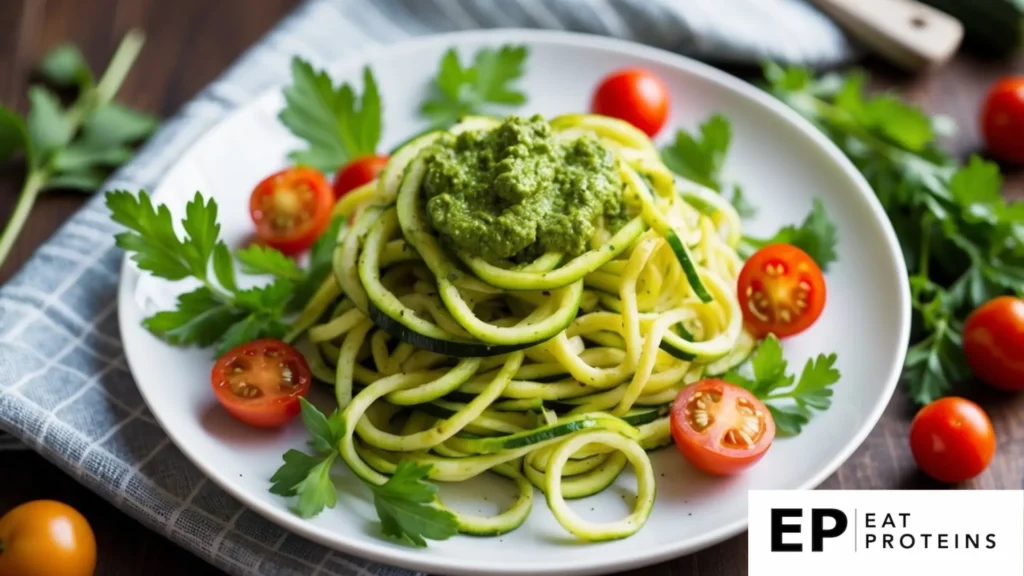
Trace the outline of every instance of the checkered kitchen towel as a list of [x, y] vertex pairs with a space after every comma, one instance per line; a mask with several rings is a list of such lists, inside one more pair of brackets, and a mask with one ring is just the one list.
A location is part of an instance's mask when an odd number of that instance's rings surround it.
[[[118, 334], [115, 293], [122, 254], [113, 245], [114, 227], [98, 195], [37, 252], [17, 276], [0, 289], [0, 431], [0, 449], [29, 446], [137, 519], [232, 574], [405, 574], [402, 570], [374, 565], [315, 545], [262, 519], [211, 483], [171, 444], [144, 404], [127, 369]], [[335, 61], [365, 47], [438, 31], [505, 26], [563, 29], [618, 36], [712, 60], [753, 63], [764, 58], [821, 65], [835, 64], [853, 57], [854, 50], [828, 20], [798, 0], [309, 0], [203, 93], [183, 108], [105, 188], [152, 189], [172, 163], [200, 135], [235, 108], [288, 77], [288, 62], [296, 53], [319, 63]]]

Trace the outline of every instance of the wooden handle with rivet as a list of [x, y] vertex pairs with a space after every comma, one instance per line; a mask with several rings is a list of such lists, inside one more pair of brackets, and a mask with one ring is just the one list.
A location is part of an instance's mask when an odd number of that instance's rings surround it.
[[913, 0], [812, 0], [821, 10], [831, 17], [851, 35], [872, 50], [901, 67], [913, 71], [936, 67], [946, 62], [955, 52], [963, 38], [963, 26], [957, 19], [932, 7]]

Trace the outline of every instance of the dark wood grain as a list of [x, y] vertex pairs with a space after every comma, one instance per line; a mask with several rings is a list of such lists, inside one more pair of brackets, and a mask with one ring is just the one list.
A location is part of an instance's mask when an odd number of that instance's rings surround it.
[[[4, 0], [0, 4], [0, 102], [24, 111], [30, 67], [51, 46], [66, 41], [76, 42], [96, 69], [103, 65], [126, 30], [137, 26], [147, 33], [147, 46], [120, 95], [132, 105], [167, 117], [212, 79], [295, 5], [298, 0]], [[66, 501], [88, 516], [97, 534], [100, 561], [97, 574], [108, 576], [215, 574], [219, 572], [156, 533], [148, 531], [32, 452], [0, 453], [3, 487], [0, 491], [0, 514], [21, 502], [45, 497]], [[877, 86], [898, 90], [932, 112], [950, 115], [961, 129], [948, 143], [956, 154], [965, 156], [981, 149], [976, 116], [986, 89], [996, 78], [1011, 73], [1024, 73], [1024, 61], [992, 62], [961, 55], [948, 66], [929, 75], [911, 79], [877, 61], [867, 61]], [[893, 399], [878, 425], [858, 450], [823, 486], [836, 489], [911, 488], [940, 488], [916, 471], [906, 440], [913, 409], [900, 391]], [[1024, 397], [1006, 397], [975, 386], [962, 393], [979, 401], [990, 412], [1000, 444], [990, 469], [963, 488], [1021, 488], [1024, 472]], [[632, 573], [650, 575], [734, 576], [747, 573], [746, 534], [696, 554]], [[82, 195], [57, 193], [42, 197], [8, 262], [0, 270], [0, 283], [10, 277], [32, 252], [84, 201]], [[0, 220], [6, 220], [15, 200], [21, 176], [17, 170], [0, 171]], [[1005, 192], [1012, 197], [1024, 197], [1024, 173], [1009, 173]]]

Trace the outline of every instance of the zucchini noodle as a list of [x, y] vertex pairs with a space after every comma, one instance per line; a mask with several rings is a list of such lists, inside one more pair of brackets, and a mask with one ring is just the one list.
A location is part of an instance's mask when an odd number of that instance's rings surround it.
[[[742, 263], [735, 249], [741, 237], [739, 216], [720, 196], [692, 182], [677, 181], [661, 161], [649, 137], [622, 121], [594, 115], [565, 115], [549, 121], [556, 139], [595, 137], [614, 161], [628, 215], [617, 230], [598, 229], [587, 250], [570, 258], [559, 252], [546, 252], [525, 264], [497, 263], [447, 247], [429, 222], [421, 193], [425, 174], [442, 132], [417, 137], [395, 152], [379, 179], [347, 195], [336, 205], [335, 214], [352, 219], [337, 235], [333, 271], [288, 332], [310, 360], [316, 378], [331, 382], [346, 428], [339, 452], [350, 468], [367, 483], [383, 484], [402, 459], [431, 465], [430, 479], [456, 483], [489, 472], [514, 484], [519, 494], [511, 507], [489, 518], [455, 512], [462, 534], [499, 535], [521, 526], [530, 512], [536, 487], [563, 528], [583, 540], [596, 541], [627, 537], [642, 528], [654, 505], [655, 477], [647, 451], [670, 444], [669, 406], [680, 389], [704, 376], [719, 374], [744, 361], [755, 341], [744, 329], [734, 286]], [[638, 487], [634, 510], [622, 520], [599, 525], [579, 518], [565, 501], [595, 495], [613, 484], [628, 464], [634, 469]], [[453, 127], [450, 132], [493, 130], [499, 121], [474, 116]]]

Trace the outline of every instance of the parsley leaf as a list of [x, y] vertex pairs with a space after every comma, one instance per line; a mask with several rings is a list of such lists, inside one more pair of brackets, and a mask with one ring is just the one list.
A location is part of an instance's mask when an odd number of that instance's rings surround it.
[[962, 209], [965, 222], [994, 224], [999, 221], [1000, 211], [1006, 205], [1000, 193], [1002, 181], [998, 166], [993, 163], [986, 162], [976, 156], [972, 156], [968, 165], [954, 173], [949, 182], [949, 188], [953, 199]]
[[[344, 421], [337, 410], [329, 418], [304, 399], [300, 399], [302, 420], [310, 436], [308, 446], [315, 453], [311, 455], [295, 450], [288, 450], [283, 456], [283, 464], [271, 477], [270, 493], [286, 497], [299, 497], [293, 510], [299, 515], [306, 518], [317, 515], [325, 508], [333, 508], [337, 501], [337, 495], [330, 477], [330, 468], [338, 453], [338, 446], [344, 435]], [[382, 531], [385, 535], [416, 546], [426, 546], [425, 539], [444, 540], [458, 533], [457, 521], [453, 513], [435, 506], [437, 487], [426, 480], [432, 466], [402, 460], [391, 478], [382, 485], [370, 485], [376, 509], [381, 521]]]
[[63, 44], [54, 48], [43, 58], [38, 67], [39, 73], [50, 83], [60, 87], [66, 87], [77, 86], [84, 90], [93, 84], [93, 75], [84, 57], [78, 48], [71, 44]]
[[265, 286], [240, 289], [235, 278], [234, 260], [228, 247], [219, 238], [218, 209], [214, 199], [205, 200], [198, 192], [186, 206], [182, 227], [187, 234], [184, 240], [178, 237], [170, 212], [165, 205], [154, 206], [148, 194], [141, 190], [136, 196], [126, 191], [111, 191], [105, 196], [112, 219], [129, 229], [116, 235], [117, 245], [128, 252], [141, 269], [168, 280], [197, 279], [203, 286], [179, 296], [175, 310], [161, 311], [143, 321], [145, 327], [171, 344], [207, 347], [215, 344], [217, 356], [238, 345], [262, 337], [284, 338], [288, 327], [282, 319], [287, 310], [296, 305], [296, 284], [310, 280], [293, 262], [272, 249], [244, 250], [243, 263], [253, 267], [275, 268], [288, 271]]
[[295, 261], [273, 248], [257, 244], [253, 244], [246, 248], [236, 252], [236, 257], [241, 264], [244, 272], [251, 274], [270, 274], [280, 278], [296, 281], [300, 281], [305, 278], [305, 274], [298, 266]]
[[952, 383], [966, 379], [971, 374], [963, 352], [961, 334], [951, 327], [947, 326], [912, 346], [908, 349], [903, 376], [909, 385], [910, 398], [919, 404], [927, 404], [952, 392]]
[[432, 466], [403, 461], [398, 466], [393, 476], [384, 485], [370, 487], [374, 494], [374, 504], [380, 518], [384, 535], [421, 547], [427, 546], [425, 539], [444, 540], [458, 533], [457, 521], [453, 513], [432, 505], [436, 497], [437, 487], [426, 480]]
[[791, 225], [783, 227], [773, 237], [766, 239], [758, 239], [746, 236], [743, 238], [744, 244], [741, 248], [741, 254], [747, 257], [759, 248], [772, 244], [784, 243], [796, 246], [804, 251], [816, 262], [823, 272], [827, 272], [830, 265], [837, 260], [836, 246], [838, 242], [838, 237], [835, 225], [828, 216], [823, 204], [819, 199], [814, 199], [811, 211], [802, 223], [798, 226]]
[[231, 326], [245, 317], [245, 313], [220, 300], [206, 287], [201, 287], [193, 291], [182, 294], [178, 297], [177, 308], [171, 311], [161, 311], [143, 321], [143, 325], [149, 330], [174, 345], [195, 345], [203, 347], [212, 345], [225, 334]]
[[455, 49], [449, 49], [441, 59], [438, 72], [432, 86], [432, 95], [421, 105], [421, 112], [437, 127], [448, 127], [467, 115], [489, 113], [496, 106], [520, 106], [526, 102], [526, 95], [515, 87], [515, 81], [522, 77], [529, 49], [524, 46], [505, 45], [497, 49], [481, 48], [475, 53], [472, 66], [463, 68]]
[[782, 354], [782, 348], [777, 338], [771, 334], [761, 342], [749, 361], [753, 373], [752, 378], [744, 374], [740, 366], [729, 371], [722, 378], [727, 381], [747, 389], [764, 402], [771, 412], [778, 432], [784, 435], [798, 435], [813, 415], [813, 410], [824, 411], [831, 407], [832, 387], [840, 379], [840, 373], [834, 366], [837, 359], [837, 354], [821, 355], [807, 361], [798, 379], [792, 374], [787, 373], [787, 363]]
[[679, 129], [672, 144], [662, 148], [661, 153], [663, 161], [668, 168], [679, 175], [716, 191], [722, 191], [721, 169], [731, 142], [731, 124], [723, 115], [715, 114], [699, 126], [699, 134], [692, 134], [683, 129]]
[[[679, 129], [672, 144], [666, 146], [661, 149], [661, 157], [666, 166], [674, 173], [721, 193], [728, 187], [721, 179], [721, 170], [731, 142], [731, 125], [728, 119], [718, 113], [700, 125], [698, 134], [692, 134], [683, 129]], [[756, 214], [756, 209], [746, 198], [741, 187], [734, 184], [729, 200], [741, 218], [749, 218]]]
[[1020, 294], [1024, 283], [1024, 202], [1006, 203], [999, 192], [1002, 182], [998, 166], [974, 156], [962, 166], [938, 146], [937, 132], [949, 132], [948, 121], [928, 114], [892, 94], [868, 95], [864, 89], [866, 77], [860, 74], [815, 78], [807, 69], [765, 65], [767, 89], [823, 130], [861, 171], [877, 195], [896, 231], [907, 266], [911, 290], [915, 329], [902, 374], [914, 401], [923, 404], [949, 393], [957, 382], [971, 377], [960, 346], [960, 327], [971, 310], [985, 301], [1004, 294]]
[[742, 218], [750, 218], [756, 215], [757, 210], [747, 199], [740, 185], [733, 185], [733, 193], [729, 201], [736, 210], [738, 215]]
[[331, 174], [356, 157], [374, 154], [382, 132], [381, 105], [377, 85], [371, 70], [365, 67], [363, 76], [364, 92], [360, 97], [348, 83], [334, 86], [326, 71], [316, 71], [309, 62], [297, 57], [292, 60], [292, 84], [283, 90], [286, 103], [278, 118], [294, 134], [307, 142], [307, 149], [293, 151], [289, 157], [297, 163], [311, 166]]
[[182, 243], [175, 233], [170, 212], [165, 205], [154, 207], [147, 193], [141, 193], [136, 196], [127, 191], [110, 191], [106, 196], [106, 203], [114, 221], [126, 226], [130, 231], [120, 233], [115, 236], [117, 246], [131, 253], [131, 258], [141, 269], [168, 280], [180, 280], [191, 276], [193, 263], [186, 255]]

